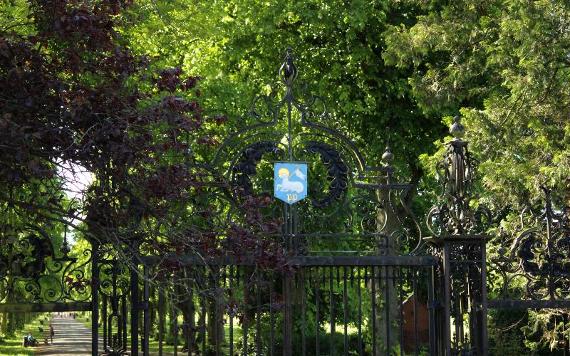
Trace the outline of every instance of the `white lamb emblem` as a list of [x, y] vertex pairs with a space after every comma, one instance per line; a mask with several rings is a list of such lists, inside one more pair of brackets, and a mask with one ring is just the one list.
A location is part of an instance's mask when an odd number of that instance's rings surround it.
[[[302, 182], [289, 181], [290, 174], [289, 170], [285, 168], [280, 168], [278, 174], [281, 179], [281, 184], [277, 184], [277, 190], [283, 192], [289, 192], [302, 193], [304, 189]], [[298, 168], [295, 175], [304, 180], [304, 175]]]

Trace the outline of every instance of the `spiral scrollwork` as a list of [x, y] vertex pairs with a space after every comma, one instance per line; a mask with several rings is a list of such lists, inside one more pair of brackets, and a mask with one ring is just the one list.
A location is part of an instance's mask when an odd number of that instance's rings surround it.
[[494, 245], [499, 246], [490, 263], [490, 270], [499, 276], [497, 286], [503, 296], [509, 296], [512, 291], [521, 286], [524, 292], [523, 298], [556, 300], [570, 298], [570, 207], [555, 209], [552, 202], [551, 190], [542, 186], [545, 197], [545, 203], [542, 211], [537, 217], [528, 209], [523, 210], [520, 217], [520, 229], [518, 234], [508, 234], [503, 228], [498, 234]]
[[91, 266], [91, 257], [90, 250], [84, 250], [82, 261], [79, 265], [77, 259], [65, 255], [61, 257], [56, 256], [50, 237], [43, 230], [38, 233], [31, 233], [18, 240], [13, 244], [0, 250], [1, 257], [0, 270], [0, 302], [47, 302], [87, 301], [90, 297], [90, 281], [86, 277], [86, 270]]
[[100, 284], [99, 291], [104, 295], [111, 297], [115, 297], [125, 295], [129, 289], [130, 284], [129, 281], [128, 267], [121, 263], [119, 259], [115, 257], [102, 259], [100, 270]]

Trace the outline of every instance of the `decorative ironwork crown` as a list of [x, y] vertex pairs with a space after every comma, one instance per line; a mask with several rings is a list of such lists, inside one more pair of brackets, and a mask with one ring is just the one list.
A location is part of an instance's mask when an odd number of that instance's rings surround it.
[[427, 225], [432, 234], [437, 237], [467, 235], [478, 234], [484, 232], [486, 224], [490, 221], [490, 212], [485, 207], [479, 207], [474, 210], [470, 207], [470, 202], [475, 170], [475, 164], [468, 149], [468, 142], [463, 140], [465, 129], [461, 122], [461, 118], [456, 116], [449, 130], [454, 138], [448, 143], [444, 159], [438, 166], [438, 178], [442, 186], [442, 192], [438, 204], [431, 208], [427, 216]]

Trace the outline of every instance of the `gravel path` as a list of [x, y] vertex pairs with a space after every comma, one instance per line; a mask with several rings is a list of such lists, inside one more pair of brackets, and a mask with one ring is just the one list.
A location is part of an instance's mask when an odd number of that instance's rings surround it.
[[[76, 355], [78, 356], [91, 355], [91, 330], [79, 321], [72, 318], [55, 317], [51, 320], [55, 333], [53, 344], [36, 348], [34, 353], [37, 355]], [[102, 345], [102, 340], [99, 340], [100, 344]]]

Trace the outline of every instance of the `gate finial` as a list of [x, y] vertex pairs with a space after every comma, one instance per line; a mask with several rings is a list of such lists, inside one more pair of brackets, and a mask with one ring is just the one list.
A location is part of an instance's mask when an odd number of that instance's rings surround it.
[[450, 132], [453, 136], [454, 138], [459, 139], [463, 138], [463, 137], [465, 133], [465, 129], [464, 127], [461, 123], [461, 117], [459, 116], [455, 116], [454, 118], [454, 122], [450, 127]]
[[448, 143], [444, 160], [438, 165], [440, 181], [442, 186], [442, 193], [439, 203], [432, 208], [428, 214], [427, 226], [436, 237], [466, 235], [480, 233], [485, 230], [491, 218], [488, 210], [481, 206], [474, 210], [470, 206], [471, 195], [475, 166], [468, 149], [468, 143], [462, 139], [465, 133], [465, 129], [461, 122], [461, 116], [456, 116], [449, 130], [454, 139]]
[[385, 149], [385, 151], [382, 156], [382, 161], [383, 161], [388, 165], [393, 161], [394, 157], [393, 152], [392, 154], [390, 146], [387, 145]]
[[289, 87], [292, 86], [293, 81], [295, 80], [298, 74], [296, 66], [294, 65], [293, 58], [294, 60], [293, 52], [291, 48], [287, 48], [283, 63], [280, 68], [279, 72], [282, 77], [282, 81]]

